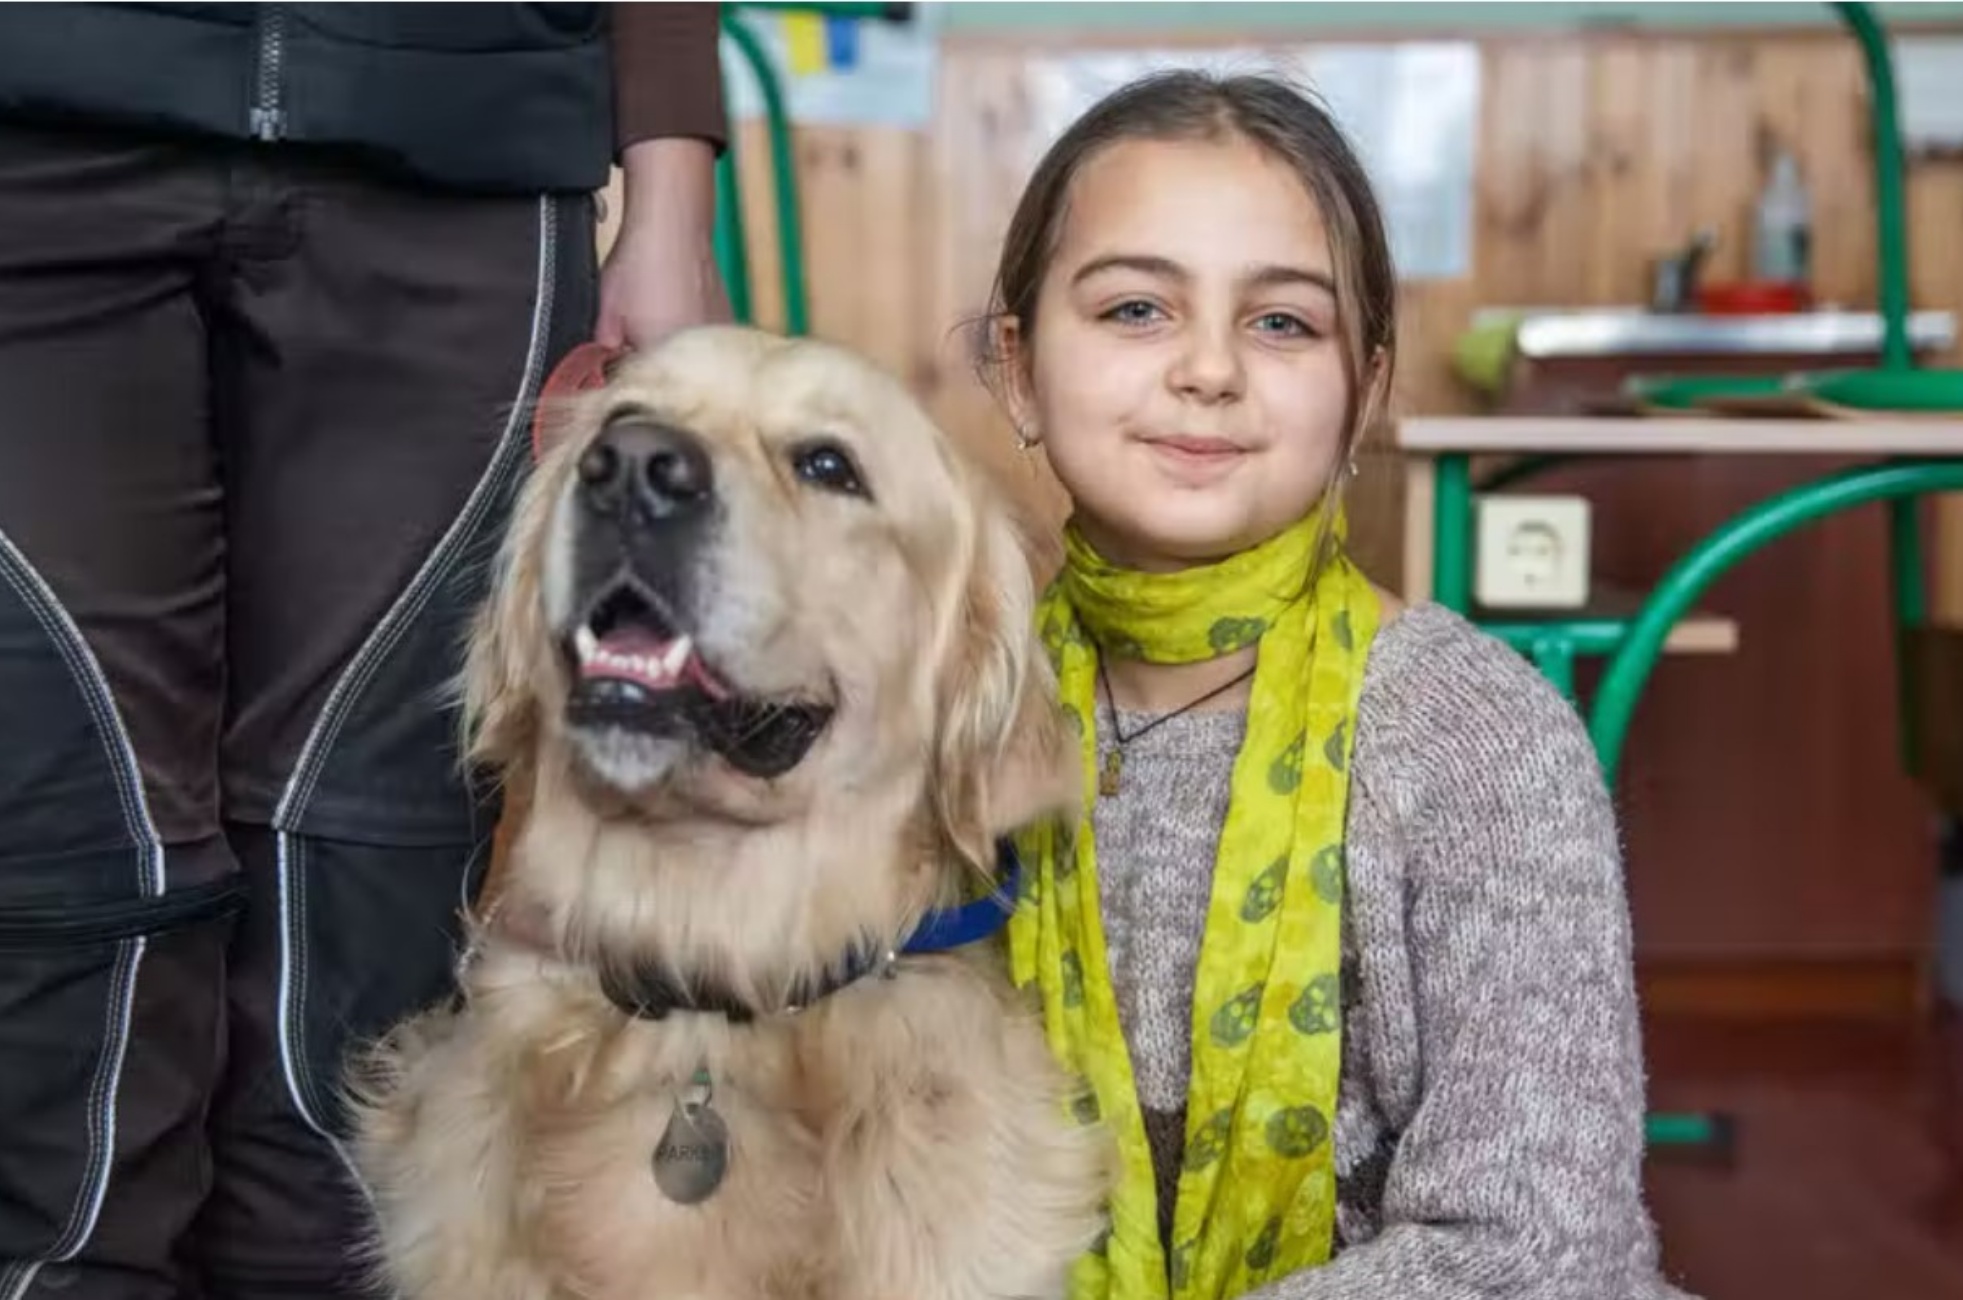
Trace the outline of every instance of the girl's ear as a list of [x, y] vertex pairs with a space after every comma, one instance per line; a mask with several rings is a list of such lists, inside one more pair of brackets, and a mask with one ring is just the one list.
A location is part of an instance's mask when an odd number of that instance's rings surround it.
[[1384, 418], [1390, 407], [1391, 358], [1387, 349], [1380, 345], [1372, 351], [1359, 380], [1354, 429], [1351, 445], [1352, 453], [1370, 437], [1372, 431]]
[[1004, 314], [992, 318], [987, 324], [985, 384], [1020, 436], [1035, 441], [1035, 405], [1030, 377], [1030, 358], [1028, 354], [1026, 333], [1014, 317]]

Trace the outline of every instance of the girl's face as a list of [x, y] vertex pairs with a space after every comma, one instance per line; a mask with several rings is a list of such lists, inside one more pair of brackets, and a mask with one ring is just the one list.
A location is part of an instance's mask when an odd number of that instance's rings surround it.
[[1055, 472], [1074, 500], [1078, 528], [1107, 559], [1136, 569], [1167, 571], [1216, 560], [1265, 540], [1303, 517], [1324, 494], [1341, 452], [1350, 394], [1329, 243], [1316, 201], [1290, 169], [1244, 139], [1213, 141], [1124, 141], [1093, 156], [1072, 182], [1054, 253], [1038, 294], [1033, 337], [1023, 340], [1016, 414], [1026, 430], [1044, 444]]

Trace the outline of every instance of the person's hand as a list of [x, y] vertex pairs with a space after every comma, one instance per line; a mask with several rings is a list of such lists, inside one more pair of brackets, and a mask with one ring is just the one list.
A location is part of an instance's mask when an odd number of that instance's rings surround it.
[[733, 316], [712, 249], [715, 196], [713, 149], [705, 142], [691, 139], [656, 139], [633, 144], [623, 153], [624, 199], [621, 224], [601, 272], [599, 311], [594, 340], [605, 347], [647, 349], [677, 330], [700, 324], [728, 322]]

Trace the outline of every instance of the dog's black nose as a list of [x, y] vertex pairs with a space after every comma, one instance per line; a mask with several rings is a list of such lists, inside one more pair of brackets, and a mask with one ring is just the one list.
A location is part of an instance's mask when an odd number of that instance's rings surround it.
[[637, 506], [656, 520], [697, 513], [708, 505], [713, 489], [713, 467], [700, 441], [684, 430], [645, 420], [621, 420], [608, 425], [582, 455], [577, 466], [583, 492], [590, 505], [613, 512], [626, 505]]

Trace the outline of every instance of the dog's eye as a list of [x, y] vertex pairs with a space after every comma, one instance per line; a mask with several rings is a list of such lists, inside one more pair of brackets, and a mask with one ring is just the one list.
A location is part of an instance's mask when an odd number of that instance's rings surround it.
[[862, 497], [870, 497], [856, 464], [848, 452], [834, 442], [811, 442], [798, 448], [792, 458], [793, 468], [800, 479], [815, 486], [838, 493]]

